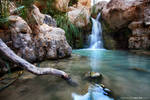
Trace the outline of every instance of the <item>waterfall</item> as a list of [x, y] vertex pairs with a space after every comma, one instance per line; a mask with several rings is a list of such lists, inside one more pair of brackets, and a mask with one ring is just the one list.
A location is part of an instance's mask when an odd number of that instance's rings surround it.
[[103, 49], [103, 44], [102, 37], [102, 33], [101, 22], [100, 24], [99, 19], [101, 15], [100, 13], [98, 14], [96, 19], [92, 18], [92, 24], [93, 22], [92, 30], [92, 34], [90, 36], [90, 49]]
[[92, 6], [98, 3], [99, 2], [103, 1], [110, 2], [110, 0], [91, 0], [91, 6]]

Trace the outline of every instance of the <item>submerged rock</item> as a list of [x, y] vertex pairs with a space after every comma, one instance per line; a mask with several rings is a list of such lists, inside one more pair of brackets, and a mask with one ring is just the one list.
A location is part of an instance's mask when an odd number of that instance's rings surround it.
[[129, 70], [133, 70], [141, 72], [149, 72], [149, 71], [143, 68], [134, 67], [130, 67], [132, 68], [129, 68]]
[[24, 71], [23, 75], [20, 77], [18, 78], [21, 80], [26, 80], [33, 79], [37, 76], [28, 72]]
[[92, 82], [100, 83], [102, 79], [102, 74], [101, 74], [97, 72], [89, 72], [85, 73], [84, 79], [85, 79]]
[[146, 56], [150, 56], [150, 51], [148, 50], [130, 50], [130, 52], [138, 55], [143, 56], [143, 55]]

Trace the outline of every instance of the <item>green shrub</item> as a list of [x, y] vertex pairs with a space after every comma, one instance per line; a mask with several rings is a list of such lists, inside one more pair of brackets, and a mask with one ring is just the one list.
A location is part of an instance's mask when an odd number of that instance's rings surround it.
[[68, 43], [74, 48], [79, 48], [83, 47], [83, 43], [82, 32], [80, 28], [78, 28], [69, 21], [67, 15], [65, 14], [63, 15], [58, 15], [56, 19], [56, 20], [58, 27], [60, 27], [65, 30], [66, 34], [65, 33]]

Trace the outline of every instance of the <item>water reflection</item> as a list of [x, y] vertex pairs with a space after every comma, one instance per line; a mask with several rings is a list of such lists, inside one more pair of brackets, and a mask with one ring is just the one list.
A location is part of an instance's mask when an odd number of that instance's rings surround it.
[[79, 95], [75, 93], [72, 93], [73, 100], [115, 100], [111, 98], [110, 99], [107, 95], [106, 97], [107, 93], [108, 92], [105, 92], [101, 86], [97, 84], [93, 85], [91, 85], [88, 90], [88, 91], [89, 92], [84, 95]]
[[[88, 92], [84, 95], [80, 95], [75, 93], [72, 93], [73, 100], [113, 100], [113, 99], [108, 97], [107, 95], [107, 91], [106, 93], [101, 86], [97, 84], [89, 86]], [[100, 58], [103, 58], [103, 54], [105, 53], [101, 52], [98, 51], [101, 51], [99, 50], [104, 51], [104, 49], [87, 49], [87, 51], [91, 51], [90, 56], [89, 54], [90, 63], [91, 71], [94, 72], [99, 72], [99, 71], [101, 67], [102, 66], [103, 66], [101, 61]]]
[[[101, 61], [100, 58], [102, 58], [103, 57], [103, 52], [98, 52], [99, 50], [103, 51], [104, 49], [91, 50], [93, 52], [90, 55], [89, 59], [90, 59], [90, 67], [91, 67], [91, 69], [93, 72], [97, 72], [98, 70], [100, 70], [101, 67], [102, 65], [102, 62]], [[97, 58], [97, 57], [99, 57]], [[99, 58], [99, 59], [98, 59]]]

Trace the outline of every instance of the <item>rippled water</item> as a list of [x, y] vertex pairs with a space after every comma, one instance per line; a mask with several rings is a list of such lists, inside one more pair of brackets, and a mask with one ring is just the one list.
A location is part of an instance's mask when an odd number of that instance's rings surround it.
[[[26, 72], [15, 83], [1, 92], [0, 93], [0, 99], [3, 100], [110, 100], [113, 99], [108, 97], [104, 95], [103, 96], [103, 91], [99, 85], [96, 85], [92, 82], [91, 82], [84, 80], [85, 73], [92, 71], [99, 72], [103, 75], [103, 79], [101, 84], [104, 84], [108, 89], [112, 90], [115, 100], [130, 100], [145, 99], [149, 100], [150, 98], [149, 94], [150, 92], [150, 72], [149, 74], [150, 69], [149, 64], [150, 66], [150, 57], [146, 56], [139, 56], [123, 51], [96, 50], [74, 50], [71, 58], [59, 60], [57, 61], [45, 61], [41, 63], [40, 64], [41, 67], [52, 67], [57, 68], [63, 70], [71, 75], [71, 77], [80, 85], [76, 87], [73, 87], [69, 85], [63, 80], [57, 77], [53, 76], [45, 75], [47, 76], [35, 76], [31, 74]], [[138, 68], [141, 70], [133, 70], [136, 69]], [[74, 55], [75, 54], [81, 55], [79, 56]]]

